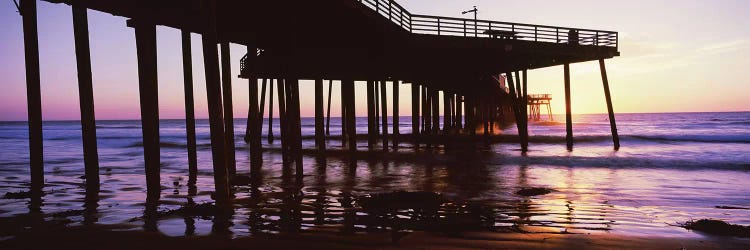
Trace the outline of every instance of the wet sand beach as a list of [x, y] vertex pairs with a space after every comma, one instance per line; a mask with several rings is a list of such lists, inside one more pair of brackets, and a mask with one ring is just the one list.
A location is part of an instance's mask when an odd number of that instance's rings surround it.
[[[512, 126], [504, 129], [498, 139], [416, 147], [411, 142], [402, 142], [397, 150], [349, 155], [335, 138], [329, 140], [330, 150], [325, 157], [317, 157], [312, 150], [305, 150], [303, 178], [296, 178], [290, 165], [283, 164], [277, 144], [264, 144], [263, 165], [258, 173], [250, 174], [248, 146], [238, 142], [238, 176], [250, 177], [234, 186], [231, 209], [219, 209], [213, 206], [210, 146], [206, 121], [198, 122], [199, 166], [197, 185], [188, 184], [184, 142], [184, 121], [162, 121], [162, 195], [158, 201], [147, 203], [138, 121], [100, 122], [101, 192], [91, 200], [83, 186], [79, 131], [75, 122], [54, 122], [46, 126], [47, 177], [44, 197], [35, 202], [24, 196], [29, 180], [24, 146], [24, 124], [4, 123], [0, 130], [3, 168], [0, 172], [2, 194], [17, 194], [0, 198], [0, 239], [2, 248], [45, 249], [54, 246], [64, 249], [201, 248], [284, 248], [288, 249], [417, 248], [425, 249], [488, 248], [609, 249], [613, 248], [696, 249], [747, 249], [748, 238], [707, 235], [680, 227], [679, 223], [706, 218], [721, 220], [738, 225], [750, 225], [750, 178], [747, 140], [747, 113], [685, 115], [715, 127], [682, 125], [680, 115], [626, 115], [621, 120], [623, 148], [613, 152], [602, 116], [580, 117], [578, 141], [574, 152], [565, 151], [560, 123], [532, 124], [532, 150], [523, 155], [515, 142], [502, 139], [515, 133]], [[367, 210], [363, 197], [396, 192], [440, 195], [432, 208], [397, 207], [388, 211]], [[312, 148], [312, 140], [304, 140], [306, 149]], [[237, 127], [238, 138], [244, 128]], [[646, 125], [661, 118], [661, 123]], [[363, 150], [367, 141], [360, 141]]]

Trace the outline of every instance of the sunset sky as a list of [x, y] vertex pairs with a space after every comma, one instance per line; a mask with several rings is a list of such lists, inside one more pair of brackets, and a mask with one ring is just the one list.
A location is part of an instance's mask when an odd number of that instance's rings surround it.
[[[750, 1], [736, 0], [654, 0], [604, 1], [582, 0], [557, 1], [541, 0], [517, 1], [489, 0], [460, 1], [438, 0], [399, 0], [400, 4], [413, 13], [446, 16], [462, 17], [461, 12], [477, 4], [480, 19], [619, 31], [621, 56], [607, 61], [615, 112], [654, 112], [745, 111], [750, 110], [750, 21], [747, 17]], [[133, 30], [125, 25], [125, 18], [89, 10], [89, 21], [96, 113], [97, 119], [139, 119], [137, 64]], [[68, 5], [39, 2], [39, 33], [43, 114], [45, 120], [79, 120], [78, 94], [71, 11]], [[12, 1], [0, 1], [0, 76], [0, 120], [26, 120], [26, 99], [21, 18], [16, 11]], [[158, 27], [158, 56], [160, 111], [162, 118], [184, 118], [184, 102], [179, 30], [163, 27]], [[598, 65], [595, 61], [572, 65], [572, 104], [574, 113], [601, 113], [606, 111]], [[562, 66], [529, 71], [529, 93], [549, 93], [553, 95], [553, 112], [564, 113]], [[206, 118], [207, 114], [200, 37], [193, 34], [193, 57], [197, 118]], [[245, 118], [247, 113], [247, 80], [234, 78], [234, 117]], [[312, 116], [313, 95], [311, 82], [303, 81], [301, 85], [303, 116]], [[232, 45], [233, 76], [239, 72], [239, 60], [247, 49], [243, 46]], [[402, 84], [401, 115], [410, 114], [410, 87]], [[365, 98], [358, 98], [357, 115], [366, 115]], [[338, 86], [334, 85], [334, 100], [338, 100]], [[363, 83], [359, 83], [357, 92], [364, 94]], [[339, 113], [334, 105], [334, 116]]]

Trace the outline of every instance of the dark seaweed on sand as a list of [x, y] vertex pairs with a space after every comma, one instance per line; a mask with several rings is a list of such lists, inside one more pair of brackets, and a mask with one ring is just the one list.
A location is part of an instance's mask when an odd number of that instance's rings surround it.
[[2, 197], [5, 199], [24, 199], [31, 198], [31, 192], [29, 191], [23, 191], [19, 192], [8, 192]]
[[530, 197], [531, 196], [545, 195], [555, 191], [557, 190], [546, 188], [539, 188], [533, 187], [535, 188], [523, 188], [515, 193], [516, 194], [520, 196]]
[[677, 225], [686, 229], [715, 235], [729, 236], [746, 237], [750, 237], [750, 227], [746, 226], [736, 225], [730, 224], [726, 222], [718, 220], [708, 219], [701, 219], [699, 220], [693, 220]]
[[358, 204], [365, 209], [369, 210], [372, 209], [436, 209], [445, 201], [440, 193], [426, 192], [414, 192], [398, 191], [396, 192], [372, 194], [357, 198]]

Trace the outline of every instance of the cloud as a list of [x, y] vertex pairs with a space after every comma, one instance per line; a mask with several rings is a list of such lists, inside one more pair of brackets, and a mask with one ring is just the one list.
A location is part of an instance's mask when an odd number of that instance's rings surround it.
[[748, 41], [743, 39], [741, 40], [737, 40], [728, 42], [716, 43], [707, 45], [697, 49], [697, 52], [701, 53], [704, 55], [710, 55], [722, 53], [730, 52], [742, 49], [748, 47]]

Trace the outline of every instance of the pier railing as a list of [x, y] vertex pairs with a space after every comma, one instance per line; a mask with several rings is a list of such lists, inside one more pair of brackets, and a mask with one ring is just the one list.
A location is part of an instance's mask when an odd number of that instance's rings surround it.
[[528, 97], [528, 99], [533, 100], [550, 100], [551, 98], [551, 94], [529, 94]]
[[412, 14], [393, 0], [357, 0], [377, 13], [383, 16], [395, 24], [412, 33], [445, 36], [472, 37], [477, 38], [497, 38], [527, 41], [583, 45], [610, 47], [618, 48], [618, 32], [610, 31], [539, 25], [458, 18]]
[[391, 21], [408, 31], [412, 32], [412, 14], [398, 4], [393, 0], [358, 0], [359, 2], [375, 11], [377, 13], [387, 18]]

